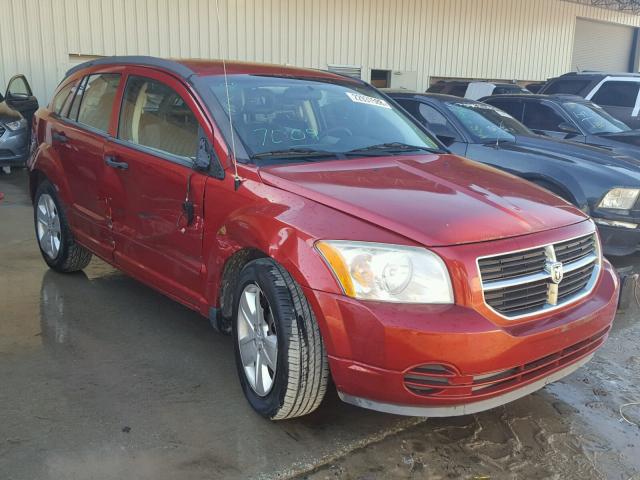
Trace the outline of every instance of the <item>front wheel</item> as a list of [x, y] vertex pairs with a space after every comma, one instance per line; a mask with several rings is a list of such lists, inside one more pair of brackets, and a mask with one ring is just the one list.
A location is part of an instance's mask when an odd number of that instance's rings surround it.
[[329, 372], [327, 359], [319, 329], [312, 310], [299, 286], [282, 266], [270, 259], [258, 259], [249, 263], [242, 270], [234, 301], [233, 330], [237, 366], [242, 388], [247, 399], [253, 408], [264, 417], [276, 420], [298, 417], [312, 412], [320, 405], [326, 390]]
[[60, 201], [53, 186], [49, 181], [45, 180], [38, 186], [34, 200], [34, 219], [36, 236], [41, 253], [48, 266], [54, 270], [65, 273], [79, 271], [88, 265], [92, 257], [90, 252], [76, 243], [73, 237]]

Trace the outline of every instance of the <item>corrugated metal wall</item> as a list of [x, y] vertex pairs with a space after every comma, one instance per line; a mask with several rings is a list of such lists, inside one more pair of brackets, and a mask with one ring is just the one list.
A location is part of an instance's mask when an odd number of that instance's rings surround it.
[[51, 94], [70, 62], [69, 55], [147, 54], [174, 57], [219, 58], [223, 53], [230, 58], [326, 68], [328, 64], [362, 66], [364, 78], [368, 76], [371, 68], [417, 71], [418, 87], [424, 89], [430, 76], [441, 76], [537, 80], [568, 71], [571, 64], [576, 17], [640, 26], [640, 17], [557, 0], [220, 0], [220, 26], [218, 30], [215, 0], [0, 0], [2, 23], [0, 32], [0, 87], [16, 72], [28, 74], [37, 95], [43, 100]]

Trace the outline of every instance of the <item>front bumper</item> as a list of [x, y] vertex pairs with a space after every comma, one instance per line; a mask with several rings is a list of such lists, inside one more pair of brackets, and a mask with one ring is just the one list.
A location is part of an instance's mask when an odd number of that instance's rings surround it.
[[0, 167], [11, 166], [24, 166], [28, 157], [28, 144], [29, 132], [27, 128], [15, 131], [7, 129], [0, 135]]
[[[612, 256], [617, 257], [629, 255], [635, 253], [640, 250], [640, 228], [634, 228], [616, 227], [599, 224], [596, 220], [603, 248], [603, 252], [605, 256]], [[640, 223], [640, 220], [632, 221], [634, 220], [625, 219], [626, 222]]]
[[371, 302], [361, 302], [339, 295], [304, 289], [315, 311], [322, 314], [325, 339], [333, 378], [342, 400], [365, 407], [397, 414], [436, 416], [460, 415], [488, 409], [528, 394], [570, 373], [588, 360], [606, 339], [616, 311], [619, 287], [617, 277], [609, 264], [604, 262], [600, 279], [588, 298], [544, 317], [501, 326], [489, 320], [473, 309], [459, 305], [443, 306], [401, 306]]

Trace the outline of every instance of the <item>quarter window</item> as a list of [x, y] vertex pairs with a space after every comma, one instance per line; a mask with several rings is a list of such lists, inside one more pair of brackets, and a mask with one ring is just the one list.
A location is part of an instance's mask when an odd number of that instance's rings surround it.
[[605, 106], [630, 107], [634, 108], [640, 87], [640, 83], [636, 82], [620, 81], [606, 81], [596, 93], [591, 100], [597, 104]]
[[564, 122], [563, 117], [558, 114], [550, 107], [545, 105], [534, 103], [526, 103], [524, 111], [524, 124], [531, 129], [535, 130], [554, 131], [561, 131], [559, 125]]
[[83, 83], [83, 87], [78, 90], [69, 117], [73, 119], [77, 106], [77, 120], [78, 122], [104, 132], [108, 130], [109, 123], [115, 98], [120, 81], [121, 76], [118, 74], [95, 74], [89, 76]]
[[54, 113], [60, 115], [67, 100], [72, 93], [73, 85], [74, 87], [74, 82], [70, 82], [69, 84], [64, 87], [57, 93], [53, 99], [51, 109]]
[[198, 144], [198, 123], [195, 116], [182, 97], [171, 88], [155, 80], [136, 76], [130, 76], [127, 82], [120, 117], [118, 138], [159, 151], [182, 157], [195, 158]]
[[427, 123], [430, 126], [438, 125], [439, 126], [448, 126], [448, 122], [444, 116], [434, 108], [425, 104], [421, 103], [419, 105], [419, 112], [422, 117]]

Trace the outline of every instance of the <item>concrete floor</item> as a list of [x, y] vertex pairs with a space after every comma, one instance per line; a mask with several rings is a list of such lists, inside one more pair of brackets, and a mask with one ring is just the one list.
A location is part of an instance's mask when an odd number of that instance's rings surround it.
[[[404, 434], [426, 438], [437, 459], [447, 464], [438, 447], [464, 443], [459, 420], [428, 422], [367, 411], [342, 404], [333, 390], [318, 412], [305, 418], [273, 424], [255, 415], [246, 402], [239, 387], [229, 338], [213, 333], [206, 320], [95, 259], [83, 274], [59, 275], [47, 269], [36, 246], [24, 171], [0, 177], [0, 191], [6, 194], [0, 205], [0, 480], [145, 479], [285, 478], [318, 466], [313, 478], [346, 478], [345, 468], [358, 478], [385, 478], [392, 468]], [[586, 405], [585, 392], [591, 390], [580, 379], [581, 372], [555, 390], [531, 396], [502, 409], [465, 419], [499, 424], [510, 414], [522, 419], [521, 410], [548, 419], [554, 426], [568, 417], [585, 429], [575, 431], [578, 453], [588, 459], [588, 442], [581, 446], [580, 436], [588, 435], [589, 410], [561, 406], [578, 402]], [[636, 449], [638, 433], [620, 433], [608, 427], [619, 420], [610, 412], [602, 441], [616, 446], [624, 462], [613, 459], [606, 465], [628, 478], [640, 471], [640, 462], [626, 459]], [[623, 339], [615, 352], [623, 360], [637, 354], [638, 323], [627, 319], [616, 335]], [[380, 455], [350, 465], [343, 463], [374, 450], [384, 444], [389, 460]], [[625, 380], [625, 399], [640, 395], [636, 377]], [[610, 373], [602, 359], [594, 364], [603, 383]], [[406, 478], [423, 478], [412, 462]], [[378, 444], [342, 458], [346, 453], [373, 443]], [[482, 473], [482, 456], [476, 451], [478, 471]], [[613, 408], [622, 398], [610, 396]], [[460, 462], [469, 462], [469, 455], [461, 453]], [[479, 437], [471, 428], [467, 437]], [[444, 430], [451, 435], [433, 434]], [[625, 371], [611, 374], [629, 376]]]

